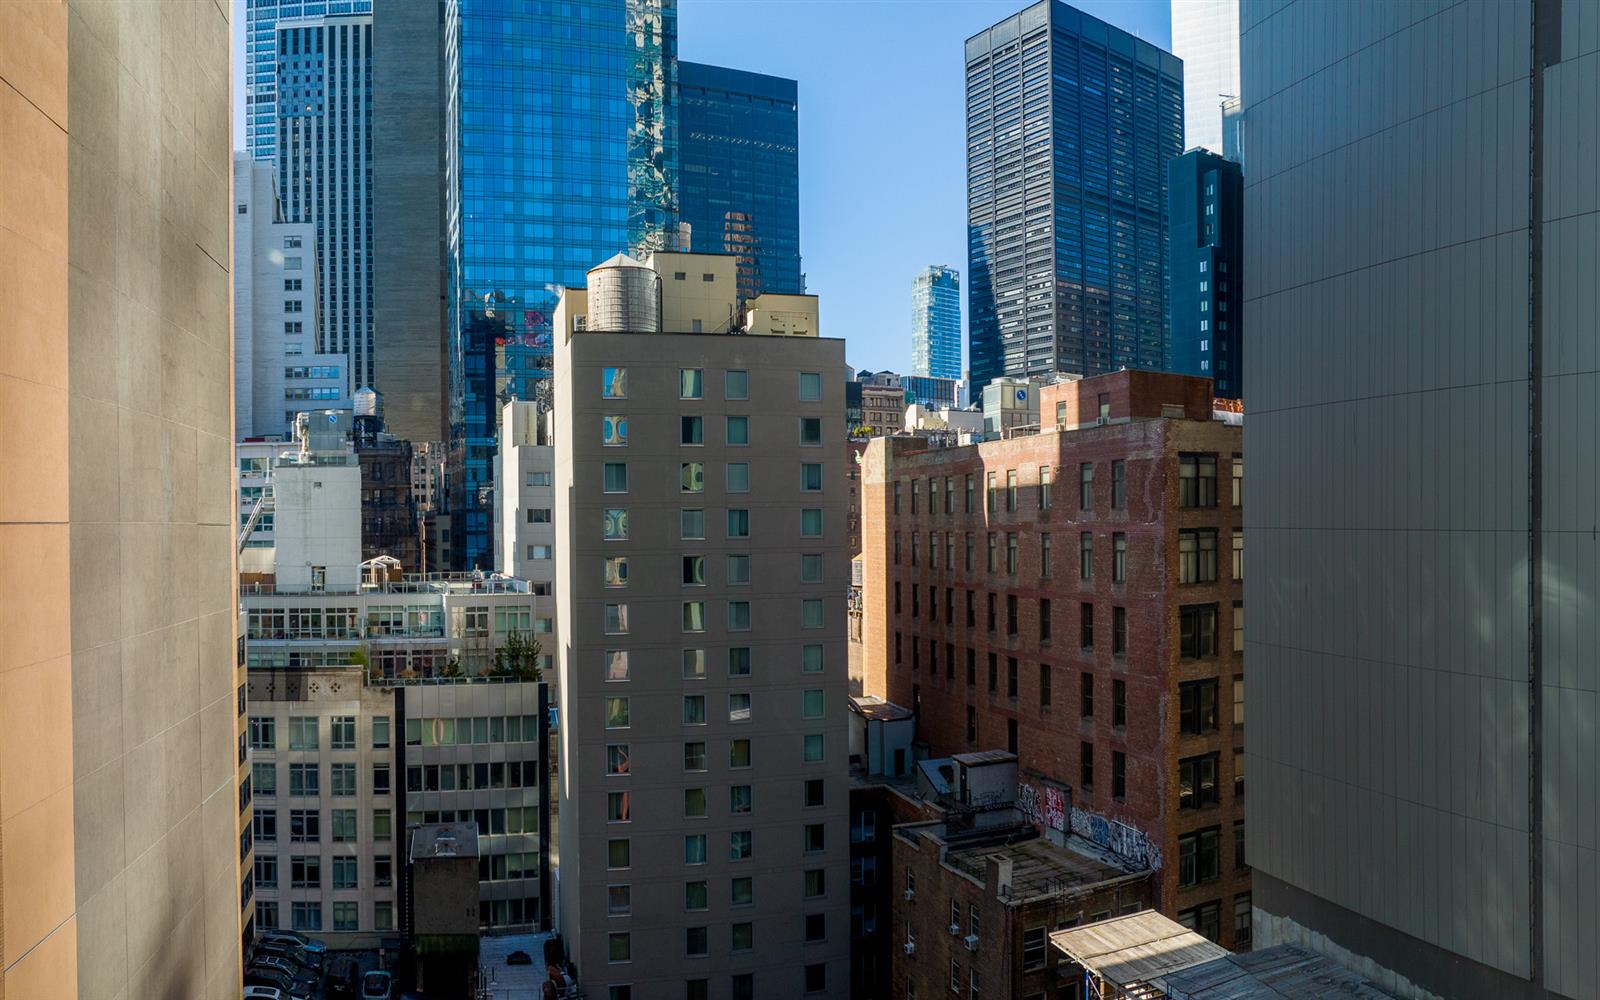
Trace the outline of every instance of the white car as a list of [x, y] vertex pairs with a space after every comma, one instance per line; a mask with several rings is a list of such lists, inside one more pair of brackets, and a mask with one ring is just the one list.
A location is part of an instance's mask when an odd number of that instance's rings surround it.
[[282, 991], [274, 987], [256, 985], [244, 987], [243, 996], [244, 1000], [285, 1000], [285, 996]]

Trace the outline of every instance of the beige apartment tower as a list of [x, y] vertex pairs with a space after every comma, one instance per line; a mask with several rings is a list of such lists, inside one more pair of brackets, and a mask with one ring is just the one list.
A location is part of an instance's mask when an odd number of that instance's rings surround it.
[[250, 849], [240, 798], [242, 681], [235, 640], [230, 287], [231, 233], [228, 3], [43, 1], [0, 3], [0, 461], [0, 942], [0, 996], [8, 1000], [238, 997], [242, 891]]
[[588, 289], [566, 291], [556, 313], [555, 406], [556, 592], [561, 736], [559, 892], [562, 929], [589, 996], [614, 1000], [672, 997], [779, 1000], [848, 991], [846, 553], [843, 342], [818, 339], [814, 297], [787, 297], [788, 322], [768, 326], [753, 316], [760, 301], [737, 302], [734, 257], [658, 252], [643, 264], [620, 255], [589, 273]]

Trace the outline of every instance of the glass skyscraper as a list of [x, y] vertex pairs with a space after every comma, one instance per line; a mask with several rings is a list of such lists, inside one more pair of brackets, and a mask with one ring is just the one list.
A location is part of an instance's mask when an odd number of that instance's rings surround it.
[[969, 366], [974, 393], [997, 376], [1043, 375], [1059, 371], [1094, 375], [1127, 367], [1160, 370], [1167, 368], [1167, 161], [1183, 150], [1183, 64], [1171, 54], [1056, 0], [1044, 0], [970, 38], [966, 43], [969, 269]]
[[913, 346], [912, 369], [914, 375], [953, 379], [961, 378], [961, 344], [960, 289], [959, 272], [945, 265], [930, 265], [914, 278], [912, 299], [913, 311], [912, 326]]
[[1171, 371], [1213, 378], [1216, 397], [1242, 399], [1242, 296], [1243, 179], [1240, 165], [1206, 149], [1192, 149], [1169, 162], [1170, 228], [1170, 337]]
[[277, 53], [275, 152], [280, 201], [286, 221], [314, 223], [316, 231], [317, 302], [304, 301], [305, 325], [316, 322], [317, 352], [349, 357], [349, 392], [373, 382], [372, 265], [372, 18], [371, 14], [279, 18], [276, 43]]
[[731, 253], [739, 256], [739, 291], [746, 299], [762, 292], [801, 294], [806, 292], [799, 245], [799, 194], [797, 84], [794, 80], [714, 66], [685, 62], [679, 64], [679, 110], [682, 166], [681, 219], [690, 224], [694, 251]]
[[535, 399], [551, 368], [551, 318], [561, 288], [584, 285], [586, 269], [622, 250], [664, 247], [676, 216], [676, 0], [569, 0], [559, 4], [504, 0], [447, 0], [445, 8], [445, 160], [449, 473], [454, 559], [461, 568], [492, 566], [492, 495], [498, 409], [508, 398]]
[[1170, 6], [1173, 52], [1182, 59], [1185, 91], [1185, 148], [1201, 147], [1237, 160], [1240, 86], [1239, 25], [1240, 0], [1174, 0]]
[[254, 159], [274, 159], [277, 149], [277, 24], [279, 20], [326, 15], [371, 13], [373, 0], [247, 0], [245, 39], [246, 147]]

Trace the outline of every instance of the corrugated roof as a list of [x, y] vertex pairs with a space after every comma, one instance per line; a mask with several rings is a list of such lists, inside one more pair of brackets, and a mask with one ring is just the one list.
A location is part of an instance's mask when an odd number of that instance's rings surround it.
[[1230, 952], [1152, 909], [1052, 933], [1051, 942], [1075, 962], [1099, 978], [1120, 987], [1147, 982], [1160, 976], [1229, 956]]
[[1158, 978], [1151, 984], [1165, 991], [1170, 1000], [1365, 1000], [1393, 1000], [1393, 996], [1358, 974], [1325, 957], [1294, 946], [1284, 945], [1245, 954], [1234, 954]]
[[851, 706], [866, 719], [874, 721], [891, 721], [909, 719], [914, 715], [909, 709], [871, 696], [864, 696], [850, 699]]
[[1009, 751], [994, 749], [990, 750], [963, 753], [953, 755], [951, 759], [965, 766], [974, 766], [1017, 761], [1017, 756]]

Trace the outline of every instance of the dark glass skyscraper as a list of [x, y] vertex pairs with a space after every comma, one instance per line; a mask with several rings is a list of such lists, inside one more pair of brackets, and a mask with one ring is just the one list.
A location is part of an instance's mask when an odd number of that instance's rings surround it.
[[1213, 378], [1215, 395], [1226, 398], [1242, 398], [1242, 363], [1241, 344], [1243, 181], [1240, 165], [1206, 149], [1193, 149], [1171, 160], [1168, 167], [1171, 277], [1169, 343], [1172, 371]]
[[764, 292], [803, 294], [805, 290], [799, 243], [799, 200], [797, 83], [792, 80], [715, 66], [684, 62], [679, 64], [679, 110], [682, 168], [680, 209], [682, 220], [690, 224], [693, 249], [698, 252], [724, 252], [739, 255], [739, 290], [745, 298]]
[[504, 0], [447, 0], [445, 11], [445, 169], [450, 501], [455, 559], [462, 568], [491, 565], [492, 492], [498, 409], [509, 398], [531, 399], [550, 371], [551, 319], [561, 287], [584, 285], [586, 269], [622, 250], [663, 246], [676, 215], [676, 0], [569, 0], [560, 4]]
[[271, 160], [276, 156], [278, 59], [277, 25], [278, 21], [327, 15], [372, 13], [372, 0], [247, 0], [245, 35], [245, 113], [246, 145], [253, 158]]
[[974, 392], [999, 375], [1037, 375], [1060, 371], [1095, 374], [1126, 367], [1167, 368], [1167, 251], [1166, 247], [1167, 161], [1183, 150], [1183, 85], [1180, 59], [1057, 0], [1044, 0], [970, 38], [966, 44], [969, 262], [969, 365]]

